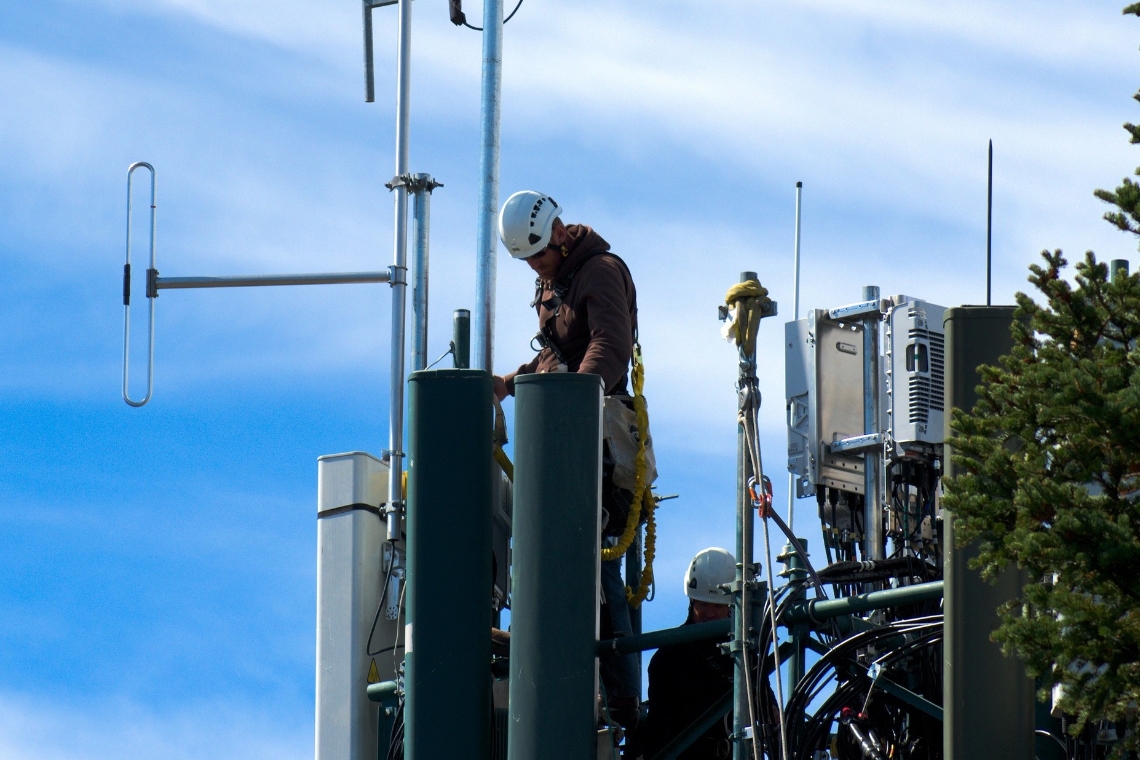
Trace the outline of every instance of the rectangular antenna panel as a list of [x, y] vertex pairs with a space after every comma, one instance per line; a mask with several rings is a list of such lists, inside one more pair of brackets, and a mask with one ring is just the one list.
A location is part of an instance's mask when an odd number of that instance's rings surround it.
[[832, 454], [829, 447], [831, 442], [860, 435], [864, 432], [863, 407], [863, 325], [830, 320], [827, 310], [813, 310], [807, 318], [785, 324], [785, 376], [788, 420], [788, 468], [797, 478], [796, 494], [799, 498], [814, 495], [818, 485], [858, 494], [864, 492], [863, 457], [861, 453]]
[[[375, 760], [377, 755], [378, 707], [369, 701], [366, 692], [370, 680], [390, 680], [395, 674], [394, 665], [404, 654], [390, 650], [373, 659], [366, 650], [381, 599], [384, 573], [385, 524], [378, 511], [387, 496], [388, 466], [368, 453], [354, 452], [318, 458], [317, 553], [316, 719], [316, 760]], [[380, 614], [373, 637], [376, 651], [391, 646], [397, 637], [399, 621], [390, 621]]]
[[887, 333], [885, 342], [887, 382], [886, 408], [889, 416], [887, 426], [890, 438], [896, 445], [915, 444], [941, 444], [943, 440], [944, 414], [945, 360], [943, 320], [944, 307], [916, 299], [901, 302], [898, 296], [886, 319]]

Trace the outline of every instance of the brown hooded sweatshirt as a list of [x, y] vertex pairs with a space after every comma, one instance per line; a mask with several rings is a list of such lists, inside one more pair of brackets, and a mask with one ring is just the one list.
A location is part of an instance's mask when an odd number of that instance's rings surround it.
[[[615, 255], [597, 255], [609, 251], [610, 245], [587, 225], [567, 225], [570, 239], [566, 245], [568, 252], [552, 282], [536, 281], [538, 322], [540, 329], [565, 360], [565, 370], [554, 350], [548, 347], [542, 349], [536, 357], [505, 378], [509, 393], [514, 394], [514, 376], [522, 374], [564, 371], [598, 374], [603, 378], [606, 395], [627, 394], [627, 378], [636, 327], [636, 290], [628, 269]], [[560, 305], [555, 297], [554, 284], [584, 261], [572, 279]]]

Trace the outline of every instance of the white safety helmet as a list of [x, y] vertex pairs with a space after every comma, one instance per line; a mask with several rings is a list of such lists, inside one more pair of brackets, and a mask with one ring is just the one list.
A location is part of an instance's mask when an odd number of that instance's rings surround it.
[[550, 241], [554, 220], [560, 216], [562, 209], [552, 198], [542, 193], [527, 190], [517, 192], [510, 196], [502, 207], [499, 217], [499, 230], [500, 238], [512, 257], [518, 259], [525, 259], [540, 252], [547, 247]]
[[691, 600], [722, 605], [731, 603], [732, 597], [720, 589], [721, 585], [734, 582], [736, 574], [736, 561], [732, 554], [721, 548], [712, 547], [703, 550], [694, 557], [684, 577], [685, 593]]

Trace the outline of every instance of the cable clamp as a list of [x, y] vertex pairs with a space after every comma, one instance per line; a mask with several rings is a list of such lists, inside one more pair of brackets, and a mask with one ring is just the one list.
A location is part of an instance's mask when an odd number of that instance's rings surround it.
[[436, 181], [431, 175], [423, 173], [419, 174], [411, 174], [407, 173], [394, 176], [389, 182], [385, 183], [385, 187], [392, 191], [399, 187], [405, 187], [409, 192], [416, 193], [423, 191], [431, 192], [438, 187], [443, 187], [443, 183]]
[[393, 191], [399, 187], [408, 187], [413, 180], [412, 175], [408, 174], [400, 174], [394, 176], [389, 182], [385, 183], [385, 187], [391, 191]]

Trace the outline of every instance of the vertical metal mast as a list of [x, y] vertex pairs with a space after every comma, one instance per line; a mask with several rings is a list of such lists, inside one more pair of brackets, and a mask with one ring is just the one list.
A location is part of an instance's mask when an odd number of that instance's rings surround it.
[[432, 192], [436, 187], [443, 186], [426, 173], [418, 173], [411, 178], [412, 190], [414, 194], [413, 213], [414, 224], [412, 266], [413, 293], [412, 298], [412, 371], [419, 371], [427, 368], [429, 256], [430, 205]]
[[[864, 559], [885, 559], [885, 544], [883, 530], [883, 511], [881, 507], [883, 494], [883, 446], [881, 442], [865, 451]], [[863, 318], [863, 386], [864, 434], [880, 434], [879, 338], [879, 321], [881, 317], [877, 309]], [[863, 291], [863, 301], [878, 301], [881, 295], [878, 286], [864, 286]]]
[[[793, 287], [794, 291], [793, 310], [793, 321], [798, 320], [800, 311], [800, 247], [801, 215], [802, 182], [797, 181], [796, 186], [795, 219], [794, 248], [794, 264]], [[789, 472], [788, 479], [788, 527], [794, 530], [795, 487], [795, 477], [794, 473]]]
[[[749, 492], [750, 479], [759, 476], [755, 471], [749, 454], [745, 416], [755, 419], [755, 404], [757, 385], [755, 347], [751, 354], [746, 353], [742, 342], [739, 352], [738, 399], [737, 482], [736, 507], [736, 572], [733, 611], [733, 637], [734, 675], [732, 747], [733, 760], [748, 760], [750, 755], [744, 729], [751, 726], [748, 687], [748, 643], [751, 639], [751, 608], [744, 605], [747, 586], [752, 580], [754, 525], [753, 507]], [[745, 270], [740, 276], [740, 282], [759, 279], [757, 273]]]
[[474, 368], [493, 371], [494, 348], [493, 343], [496, 282], [496, 216], [498, 201], [501, 95], [503, 0], [484, 0], [482, 64], [480, 184], [476, 269], [476, 305], [474, 317]]
[[[408, 187], [402, 182], [394, 182], [395, 203], [394, 254], [390, 281], [392, 289], [390, 407], [389, 453], [390, 463], [387, 524], [388, 540], [400, 539], [400, 520], [404, 505], [402, 473], [403, 469], [404, 381], [405, 318]], [[395, 174], [397, 178], [407, 175], [409, 162], [411, 12], [412, 0], [399, 0], [399, 15], [397, 65], [397, 100]]]

